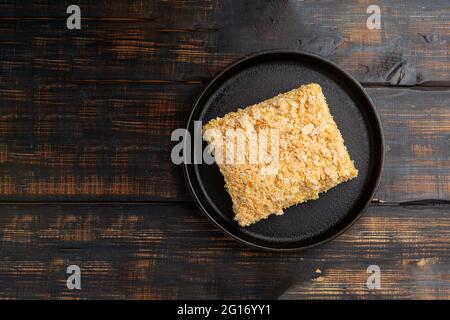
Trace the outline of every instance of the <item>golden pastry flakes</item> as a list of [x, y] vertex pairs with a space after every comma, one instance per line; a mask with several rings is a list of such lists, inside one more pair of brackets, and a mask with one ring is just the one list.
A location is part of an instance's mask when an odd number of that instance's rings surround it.
[[330, 112], [319, 84], [308, 84], [259, 103], [212, 120], [203, 127], [204, 139], [208, 142], [220, 170], [224, 177], [226, 189], [231, 197], [236, 220], [242, 226], [247, 226], [267, 217], [272, 214], [281, 215], [285, 208], [318, 198], [319, 194], [357, 176], [357, 170], [349, 155], [340, 132]]

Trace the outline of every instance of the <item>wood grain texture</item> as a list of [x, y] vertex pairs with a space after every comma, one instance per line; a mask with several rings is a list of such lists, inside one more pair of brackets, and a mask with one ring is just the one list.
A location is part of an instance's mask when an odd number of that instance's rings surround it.
[[[4, 2], [0, 4], [0, 91], [3, 105], [0, 111], [0, 201], [40, 201], [60, 200], [157, 201], [190, 200], [178, 168], [169, 163], [170, 142], [168, 137], [173, 129], [184, 126], [192, 102], [203, 86], [203, 82], [234, 60], [250, 52], [273, 48], [290, 48], [311, 51], [327, 57], [337, 62], [363, 82], [374, 84], [410, 85], [425, 82], [446, 83], [448, 75], [448, 9], [439, 1], [423, 6], [421, 1], [385, 3], [382, 32], [365, 28], [367, 3], [332, 1], [325, 7], [317, 2], [143, 1], [98, 2], [79, 1], [84, 19], [82, 31], [70, 31], [65, 28], [65, 2]], [[449, 199], [450, 180], [448, 171], [449, 97], [446, 90], [436, 92], [390, 91], [371, 89], [369, 93], [376, 103], [383, 120], [388, 146], [386, 171], [378, 197], [386, 201], [408, 201], [427, 198]], [[427, 15], [417, 20], [421, 13], [426, 11]]]
[[[0, 241], [1, 245], [0, 274], [0, 298], [121, 298], [144, 299], [208, 298], [415, 298], [450, 298], [450, 251], [448, 245], [450, 238], [449, 206], [436, 206], [431, 209], [426, 206], [401, 207], [377, 206], [371, 207], [358, 223], [347, 232], [332, 242], [304, 252], [292, 253], [269, 253], [246, 248], [221, 233], [192, 205], [30, 205], [2, 205], [0, 219]], [[71, 264], [79, 264], [82, 271], [82, 291], [69, 291], [65, 286], [65, 268]], [[369, 292], [364, 285], [367, 278], [366, 268], [373, 263], [379, 265], [382, 271], [382, 290]]]
[[[189, 107], [199, 89], [188, 86], [163, 86], [138, 84], [122, 85], [89, 84], [77, 85], [40, 83], [35, 86], [17, 90], [14, 94], [2, 88], [4, 107], [0, 109], [0, 137], [1, 185], [0, 192], [3, 200], [145, 200], [177, 199], [182, 189], [180, 200], [187, 199], [186, 191], [179, 183], [183, 183], [181, 169], [172, 166], [170, 159], [170, 132], [176, 128], [185, 126]], [[22, 100], [16, 97], [22, 94], [29, 97]]]
[[[82, 11], [82, 31], [69, 31], [66, 27], [68, 1], [0, 1], [0, 203], [0, 299], [17, 298], [77, 299], [81, 298], [144, 299], [209, 298], [350, 299], [355, 298], [450, 299], [450, 66], [448, 57], [450, 46], [450, 8], [447, 0], [323, 1], [142, 0], [106, 1], [76, 0]], [[252, 52], [278, 48], [297, 49], [316, 53], [337, 63], [365, 85], [381, 117], [386, 141], [385, 169], [375, 203], [355, 226], [336, 240], [306, 252], [277, 254], [251, 250], [220, 233], [192, 204], [180, 168], [170, 164], [170, 132], [184, 126], [193, 101], [208, 81], [228, 64]], [[82, 270], [82, 291], [68, 291], [65, 285], [66, 266], [79, 263]], [[369, 264], [378, 264], [382, 271], [382, 290], [366, 291], [366, 269]], [[382, 30], [366, 29], [367, 5], [381, 5]]]
[[[202, 84], [180, 84], [160, 85], [136, 83], [120, 84], [101, 83], [63, 84], [41, 82], [26, 88], [17, 87], [13, 90], [0, 86], [0, 91], [4, 105], [0, 110], [0, 197], [2, 201], [98, 200], [143, 201], [191, 201], [180, 168], [170, 163], [170, 152], [175, 143], [170, 141], [170, 134], [174, 129], [185, 127], [192, 103], [202, 88]], [[376, 197], [389, 202], [397, 202], [430, 199], [450, 200], [450, 91], [445, 89], [431, 91], [391, 88], [367, 88], [368, 93], [373, 100], [382, 120], [386, 142], [386, 162], [382, 182]]]
[[418, 0], [388, 1], [379, 2], [382, 12], [382, 29], [370, 30], [366, 27], [367, 7], [374, 1], [327, 1], [326, 5], [316, 1], [210, 1], [142, 1], [78, 1], [84, 18], [81, 32], [68, 31], [65, 25], [67, 3], [61, 2], [37, 3], [26, 1], [15, 3], [5, 2], [0, 5], [0, 68], [10, 76], [22, 74], [38, 74], [40, 78], [89, 80], [94, 79], [113, 80], [206, 81], [231, 62], [251, 52], [277, 48], [289, 48], [314, 52], [335, 61], [363, 82], [394, 85], [437, 84], [450, 83], [448, 62], [450, 10], [445, 0], [426, 2]]

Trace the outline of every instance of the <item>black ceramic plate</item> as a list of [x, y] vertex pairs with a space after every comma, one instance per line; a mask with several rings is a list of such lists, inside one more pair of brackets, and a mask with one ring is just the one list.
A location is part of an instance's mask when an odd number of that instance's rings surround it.
[[360, 173], [357, 178], [342, 184], [320, 195], [319, 199], [288, 208], [282, 216], [272, 215], [267, 219], [245, 228], [239, 226], [233, 219], [232, 204], [231, 199], [224, 188], [224, 180], [216, 164], [186, 164], [184, 168], [188, 185], [198, 206], [210, 219], [216, 225], [227, 234], [248, 245], [259, 248], [271, 250], [291, 250], [308, 248], [325, 242], [340, 234], [355, 222], [371, 201], [381, 175], [383, 159], [383, 136], [379, 119], [370, 99], [358, 82], [336, 65], [318, 56], [294, 51], [270, 51], [246, 57], [227, 68], [211, 81], [201, 94], [194, 106], [188, 122], [188, 130], [194, 135], [194, 121], [199, 120], [205, 123], [211, 119], [264, 100], [297, 87], [303, 84], [316, 83], [321, 85], [333, 116], [342, 134], [351, 157]]

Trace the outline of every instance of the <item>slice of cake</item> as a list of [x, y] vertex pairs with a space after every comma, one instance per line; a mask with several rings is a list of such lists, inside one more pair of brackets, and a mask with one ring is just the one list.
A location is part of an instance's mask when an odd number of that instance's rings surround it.
[[232, 199], [235, 219], [242, 226], [248, 226], [272, 214], [281, 215], [284, 208], [318, 198], [320, 194], [341, 183], [356, 177], [358, 172], [346, 149], [342, 136], [330, 112], [320, 86], [316, 84], [308, 84], [259, 103], [227, 114], [220, 118], [213, 119], [203, 126], [203, 136], [209, 145], [225, 181], [225, 186]]

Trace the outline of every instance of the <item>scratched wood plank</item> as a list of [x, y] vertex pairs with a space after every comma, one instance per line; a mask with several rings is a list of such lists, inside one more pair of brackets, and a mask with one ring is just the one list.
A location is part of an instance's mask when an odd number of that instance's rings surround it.
[[[205, 82], [229, 63], [250, 52], [282, 47], [316, 52], [338, 63], [367, 85], [449, 85], [448, 53], [450, 10], [446, 1], [386, 1], [382, 2], [382, 30], [372, 31], [365, 29], [366, 7], [374, 1], [284, 1], [274, 2], [252, 1], [79, 1], [83, 16], [83, 31], [71, 33], [65, 29], [65, 2], [0, 1], [0, 201], [114, 200], [139, 201], [190, 200], [179, 169], [169, 164], [170, 131], [184, 124], [192, 101]], [[258, 252], [243, 247], [221, 234], [203, 218], [193, 204], [163, 205], [4, 205], [0, 207], [0, 298], [282, 298], [433, 298], [450, 299], [449, 205], [428, 205], [450, 198], [449, 157], [449, 92], [444, 88], [433, 91], [370, 88], [369, 92], [382, 118], [387, 142], [386, 167], [377, 197], [388, 202], [402, 202], [401, 206], [375, 206], [347, 233], [331, 243], [303, 253], [277, 254]], [[65, 289], [65, 266], [79, 263], [83, 271], [83, 288], [80, 293]], [[382, 291], [368, 292], [365, 288], [365, 267], [375, 263], [382, 268]]]
[[393, 202], [411, 201], [419, 199], [427, 199], [450, 200], [450, 91], [394, 90], [379, 89], [368, 89], [368, 92], [376, 106], [381, 118], [386, 145], [384, 170], [377, 196], [380, 199]]
[[2, 104], [0, 111], [0, 191], [3, 200], [153, 200], [176, 199], [187, 200], [187, 192], [180, 185], [182, 181], [181, 169], [172, 165], [170, 159], [170, 134], [173, 129], [184, 126], [189, 106], [200, 88], [144, 85], [104, 85], [95, 83], [82, 85], [59, 83], [37, 83], [25, 88], [1, 88]]
[[[170, 134], [174, 129], [184, 127], [192, 103], [204, 85], [184, 84], [158, 85], [138, 83], [113, 84], [109, 83], [72, 83], [36, 82], [27, 87], [19, 85], [0, 85], [2, 104], [0, 115], [0, 200], [7, 201], [34, 200], [44, 201], [57, 200], [87, 200], [160, 201], [191, 200], [185, 185], [181, 168], [170, 164], [170, 150], [175, 143], [170, 142]], [[429, 91], [407, 89], [369, 88], [368, 93], [373, 99], [382, 121], [386, 142], [386, 156], [385, 169], [377, 198], [392, 202], [432, 199], [450, 200], [450, 152], [449, 143], [450, 121], [450, 91], [445, 89]]]
[[364, 83], [396, 85], [448, 85], [450, 81], [448, 57], [450, 34], [450, 9], [446, 0], [438, 0], [426, 2], [418, 0], [389, 1], [379, 2], [382, 12], [382, 29], [370, 30], [366, 27], [367, 9], [374, 1], [243, 1], [115, 1], [81, 1], [77, 4], [82, 8], [83, 26], [81, 31], [68, 31], [65, 25], [67, 3], [57, 2], [3, 1], [0, 5], [0, 69], [4, 78], [14, 81], [16, 75], [33, 75], [38, 78], [89, 80], [122, 80], [127, 79], [161, 81], [206, 81], [231, 62], [249, 53], [268, 49], [285, 48], [304, 50], [325, 56], [338, 63]]
[[[0, 298], [120, 298], [141, 299], [212, 298], [397, 298], [423, 298], [450, 299], [450, 223], [449, 206], [373, 206], [348, 232], [327, 244], [304, 252], [290, 253], [268, 253], [247, 248], [219, 232], [192, 204], [136, 205], [43, 205], [1, 205], [0, 226]], [[82, 291], [68, 291], [65, 285], [65, 268], [71, 264], [80, 265], [82, 272]], [[382, 290], [369, 292], [365, 287], [366, 268], [372, 264], [378, 264], [382, 271]]]

